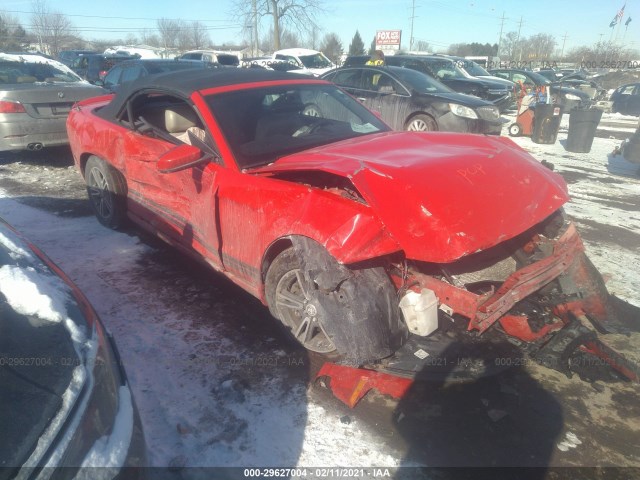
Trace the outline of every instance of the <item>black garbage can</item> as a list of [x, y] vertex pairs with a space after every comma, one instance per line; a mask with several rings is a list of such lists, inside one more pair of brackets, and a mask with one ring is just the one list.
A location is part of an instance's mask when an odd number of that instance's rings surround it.
[[596, 130], [602, 115], [602, 110], [597, 108], [588, 109], [582, 108], [575, 108], [570, 112], [569, 119], [569, 128], [567, 142], [565, 148], [567, 151], [579, 153], [589, 153], [595, 136]]
[[640, 164], [640, 127], [623, 145], [622, 150], [623, 158], [629, 162], [633, 163]]
[[534, 125], [531, 139], [534, 143], [545, 144], [555, 144], [559, 128], [562, 117], [562, 107], [557, 105], [551, 104], [537, 103], [534, 109]]

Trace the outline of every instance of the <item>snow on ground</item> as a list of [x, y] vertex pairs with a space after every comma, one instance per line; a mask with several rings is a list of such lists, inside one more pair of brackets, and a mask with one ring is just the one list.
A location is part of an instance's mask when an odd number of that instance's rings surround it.
[[[635, 174], [640, 170], [640, 165], [629, 164], [620, 156], [612, 155], [613, 150], [622, 143], [619, 139], [595, 137], [590, 153], [574, 153], [567, 151], [565, 147], [570, 117], [564, 114], [556, 143], [549, 145], [533, 143], [530, 137], [517, 137], [511, 139], [541, 161], [546, 160], [554, 164], [556, 172], [560, 173], [568, 183], [571, 200], [565, 207], [567, 214], [576, 222], [587, 249], [587, 254], [606, 279], [608, 290], [625, 300], [640, 306], [640, 217], [640, 175]], [[605, 125], [610, 121], [626, 124], [631, 128], [637, 125], [639, 118], [615, 114], [604, 114], [600, 123]], [[511, 121], [506, 125], [503, 135], [507, 136], [506, 129], [516, 117], [508, 117]]]
[[[152, 466], [345, 466], [397, 466], [401, 461], [391, 452], [381, 452], [373, 433], [355, 419], [345, 422], [308, 398], [307, 360], [278, 349], [273, 338], [264, 338], [260, 356], [216, 324], [216, 312], [210, 312], [209, 322], [193, 324], [184, 306], [193, 299], [183, 298], [185, 304], [177, 303], [171, 295], [171, 285], [153, 291], [141, 277], [141, 258], [155, 251], [136, 237], [104, 228], [92, 217], [62, 219], [4, 196], [0, 200], [0, 215], [48, 254], [82, 289], [97, 310], [103, 322], [114, 334], [140, 411]], [[206, 302], [199, 302], [202, 308], [207, 309]]]
[[[398, 466], [408, 461], [384, 442], [384, 432], [375, 432], [354, 415], [345, 420], [339, 410], [320, 403], [310, 392], [309, 359], [302, 353], [279, 342], [265, 308], [228, 282], [192, 266], [173, 250], [140, 241], [137, 230], [127, 233], [111, 231], [101, 226], [86, 210], [82, 183], [71, 167], [53, 168], [44, 165], [22, 165], [19, 161], [3, 167], [5, 194], [0, 193], [0, 215], [46, 252], [81, 287], [115, 337], [143, 423], [151, 465], [179, 468], [183, 466]], [[549, 160], [568, 182], [572, 200], [565, 209], [577, 223], [592, 260], [609, 281], [608, 288], [626, 300], [640, 304], [640, 180], [633, 166], [610, 154], [621, 140], [596, 137], [591, 153], [577, 154], [564, 150], [569, 118], [565, 115], [557, 143], [539, 146], [526, 137], [512, 139], [540, 160]], [[614, 123], [622, 128], [632, 128], [638, 118], [604, 114], [603, 124]]]

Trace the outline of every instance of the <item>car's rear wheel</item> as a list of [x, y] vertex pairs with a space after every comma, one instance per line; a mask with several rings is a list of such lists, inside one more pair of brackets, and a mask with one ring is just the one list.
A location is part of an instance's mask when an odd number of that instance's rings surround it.
[[405, 125], [405, 130], [410, 131], [424, 132], [429, 131], [437, 131], [437, 125], [434, 119], [427, 115], [422, 114], [418, 114], [407, 121]]
[[280, 320], [298, 342], [307, 349], [322, 354], [329, 354], [336, 351], [336, 348], [324, 329], [319, 307], [314, 301], [309, 292], [310, 286], [304, 276], [302, 265], [293, 248], [289, 248], [277, 256], [271, 264], [266, 277], [265, 283], [267, 303], [273, 316]]
[[95, 156], [91, 156], [88, 160], [85, 169], [85, 181], [90, 202], [97, 219], [104, 225], [110, 228], [116, 229], [122, 226], [126, 219], [126, 182], [122, 174], [110, 166], [101, 159]]

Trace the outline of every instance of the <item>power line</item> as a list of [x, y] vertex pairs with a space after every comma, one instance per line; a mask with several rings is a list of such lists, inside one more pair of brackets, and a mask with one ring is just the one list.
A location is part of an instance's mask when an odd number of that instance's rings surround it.
[[[87, 15], [71, 14], [62, 14], [63, 16], [70, 17], [92, 18], [103, 19], [133, 20], [144, 20], [157, 21], [161, 19], [166, 17], [155, 18], [147, 17], [132, 17], [110, 16]], [[216, 20], [195, 19], [193, 20], [183, 19], [181, 20], [193, 22], [195, 21], [202, 22], [225, 22], [225, 20], [216, 19]], [[3, 10], [3, 12], [12, 13], [30, 14], [34, 14], [37, 12], [29, 11], [7, 10]]]

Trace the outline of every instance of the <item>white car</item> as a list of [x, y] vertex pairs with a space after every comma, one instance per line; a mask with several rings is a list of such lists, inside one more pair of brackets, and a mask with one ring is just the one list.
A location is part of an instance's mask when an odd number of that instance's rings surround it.
[[292, 48], [290, 49], [285, 49], [274, 52], [273, 57], [274, 60], [283, 60], [298, 66], [300, 70], [292, 70], [292, 72], [319, 76], [336, 67], [323, 53], [315, 50], [300, 48]]

